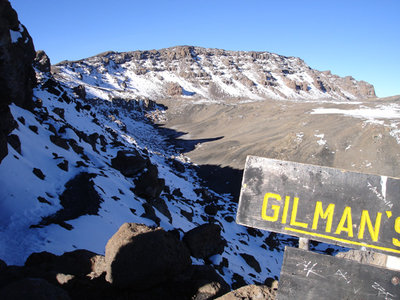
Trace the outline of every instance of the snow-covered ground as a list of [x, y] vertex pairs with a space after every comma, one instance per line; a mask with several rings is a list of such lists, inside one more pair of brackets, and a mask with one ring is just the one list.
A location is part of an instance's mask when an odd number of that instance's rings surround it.
[[[165, 191], [160, 196], [165, 202], [171, 215], [171, 220], [155, 208], [155, 214], [160, 220], [160, 226], [167, 230], [179, 229], [181, 234], [207, 221], [210, 217], [205, 212], [201, 197], [194, 191], [202, 187], [187, 158], [176, 152], [150, 123], [146, 120], [141, 112], [119, 109], [118, 116], [111, 117], [116, 108], [101, 104], [105, 99], [98, 102], [89, 109], [76, 109], [78, 103], [85, 104], [82, 100], [76, 99], [69, 104], [56, 95], [39, 87], [34, 90], [34, 100], [41, 99], [43, 107], [37, 109], [33, 113], [12, 104], [11, 111], [19, 126], [11, 133], [18, 136], [21, 143], [21, 154], [9, 145], [9, 153], [0, 165], [0, 258], [11, 264], [21, 265], [32, 252], [48, 251], [57, 254], [76, 249], [85, 249], [104, 254], [106, 242], [124, 222], [135, 222], [156, 226], [155, 222], [143, 216], [145, 200], [137, 196], [131, 191], [134, 186], [132, 179], [126, 178], [118, 171], [110, 166], [110, 162], [120, 150], [136, 149], [141, 153], [147, 152], [152, 163], [158, 167], [159, 174], [171, 191], [179, 189], [183, 195], [172, 198]], [[246, 228], [235, 223], [236, 205], [232, 200], [230, 195], [216, 195], [218, 211], [213, 218], [222, 228], [222, 236], [228, 242], [224, 252], [211, 258], [213, 265], [223, 265], [218, 272], [232, 285], [234, 273], [240, 274], [247, 283], [262, 282], [269, 277], [278, 278], [283, 257], [283, 249], [286, 244], [294, 244], [293, 240], [280, 235], [274, 238], [268, 232], [254, 231], [258, 234], [249, 234]], [[103, 201], [97, 215], [83, 215], [66, 223], [73, 226], [71, 230], [56, 224], [34, 226], [40, 224], [42, 218], [53, 214], [61, 209], [59, 197], [65, 189], [65, 184], [81, 172], [85, 172], [96, 175], [93, 179], [95, 189]], [[64, 139], [76, 141], [78, 146], [82, 147], [86, 159], [71, 149], [67, 150], [52, 143], [50, 138], [55, 132]], [[101, 151], [99, 140], [92, 146], [77, 135], [78, 130], [89, 136], [94, 133], [104, 136], [107, 144]], [[178, 173], [167, 161], [176, 157], [185, 162], [186, 172]], [[249, 266], [240, 254], [252, 255], [261, 266], [260, 273]], [[77, 98], [68, 87], [64, 86], [65, 93], [71, 98]], [[58, 165], [68, 160], [68, 170], [61, 169]], [[43, 180], [33, 173], [36, 168], [44, 175]], [[120, 144], [116, 146], [111, 145], [115, 134]], [[182, 211], [193, 214], [191, 221], [183, 215]], [[324, 250], [327, 245], [319, 245], [320, 250]], [[194, 263], [205, 263], [200, 260], [194, 259]], [[121, 130], [121, 124], [126, 126], [126, 131]], [[65, 113], [60, 115], [60, 109]]]

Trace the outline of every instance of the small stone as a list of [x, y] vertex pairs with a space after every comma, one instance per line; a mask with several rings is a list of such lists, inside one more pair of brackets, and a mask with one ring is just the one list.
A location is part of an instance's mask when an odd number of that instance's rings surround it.
[[45, 178], [45, 176], [41, 170], [37, 168], [35, 168], [34, 167], [33, 172], [39, 179], [44, 180]]

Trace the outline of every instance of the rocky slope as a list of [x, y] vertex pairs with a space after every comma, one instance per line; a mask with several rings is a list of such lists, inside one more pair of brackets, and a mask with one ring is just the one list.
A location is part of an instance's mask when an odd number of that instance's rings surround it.
[[[3, 57], [1, 66], [8, 66], [12, 75], [8, 78], [6, 69], [1, 69], [1, 107], [6, 125], [2, 126], [3, 159], [0, 164], [0, 299], [37, 295], [41, 297], [115, 299], [208, 299], [248, 284], [270, 284], [278, 278], [285, 245], [297, 245], [295, 238], [243, 227], [235, 224], [236, 205], [232, 187], [238, 188], [241, 182], [235, 183], [222, 193], [215, 192], [199, 177], [224, 185], [232, 174], [239, 175], [229, 167], [241, 168], [244, 156], [252, 154], [334, 166], [354, 162], [354, 168], [366, 170], [378, 163], [388, 173], [398, 173], [399, 113], [398, 99], [360, 102], [346, 100], [374, 96], [373, 87], [365, 83], [309, 69], [301, 60], [268, 53], [238, 52], [184, 46], [161, 50], [123, 53], [107, 53], [76, 62], [65, 62], [50, 68], [49, 58], [41, 50], [33, 57], [33, 45], [27, 31], [18, 21], [7, 0], [2, 2], [1, 35]], [[225, 297], [274, 297], [274, 290], [252, 285], [230, 293]], [[341, 248], [313, 242], [311, 248], [319, 252], [336, 253]], [[364, 118], [373, 111], [379, 118]], [[162, 131], [154, 123], [164, 124]]]
[[229, 100], [296, 99], [339, 99], [343, 100], [375, 97], [374, 87], [363, 81], [357, 81], [350, 76], [342, 78], [327, 71], [322, 72], [312, 69], [301, 59], [294, 57], [287, 57], [267, 52], [256, 52], [230, 51], [189, 46], [179, 46], [160, 50], [126, 52], [122, 53], [108, 52], [75, 62], [61, 62], [54, 68], [65, 81], [84, 84], [89, 92], [94, 97], [147, 97], [154, 100], [169, 97], [186, 97], [192, 99]]
[[[8, 79], [2, 68], [2, 93], [1, 104], [10, 125], [2, 128], [6, 150], [0, 165], [0, 299], [42, 298], [77, 299], [87, 298], [106, 299], [124, 299], [131, 297], [142, 299], [199, 299], [214, 298], [224, 293], [247, 284], [270, 282], [278, 277], [285, 245], [296, 245], [296, 240], [289, 237], [238, 226], [235, 222], [236, 205], [230, 194], [219, 194], [207, 188], [196, 174], [195, 168], [151, 122], [155, 119], [162, 119], [166, 108], [148, 99], [137, 98], [123, 99], [93, 98], [91, 86], [59, 81], [50, 73], [50, 61], [43, 51], [39, 51], [31, 58], [33, 46], [26, 29], [16, 21], [16, 15], [7, 1], [1, 1], [15, 24], [1, 31], [2, 47], [22, 46], [22, 50], [15, 50], [16, 57], [11, 52], [3, 57], [2, 66], [13, 68]], [[319, 251], [336, 252], [338, 248], [316, 243], [313, 247]], [[34, 69], [35, 78], [30, 77]]]

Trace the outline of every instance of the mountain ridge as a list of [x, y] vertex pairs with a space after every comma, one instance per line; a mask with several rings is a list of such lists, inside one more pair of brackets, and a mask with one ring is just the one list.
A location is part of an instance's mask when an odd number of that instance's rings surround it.
[[[333, 74], [329, 71], [320, 71], [312, 69], [301, 58], [260, 51], [237, 51], [191, 46], [177, 46], [156, 50], [140, 50], [125, 52], [107, 51], [88, 58], [72, 61], [63, 61], [53, 66], [53, 70], [57, 73], [69, 73], [69, 78], [63, 74], [64, 80], [71, 81], [79, 81], [80, 73], [99, 73], [97, 80], [94, 84], [101, 85], [107, 83], [117, 90], [133, 90], [132, 95], [157, 99], [168, 97], [190, 97], [196, 99], [254, 100], [275, 99], [319, 99], [346, 100], [363, 99], [376, 97], [374, 87], [365, 81], [357, 81], [352, 76], [341, 77]], [[109, 74], [107, 78], [103, 76], [105, 72]], [[141, 86], [134, 84], [139, 81]]]

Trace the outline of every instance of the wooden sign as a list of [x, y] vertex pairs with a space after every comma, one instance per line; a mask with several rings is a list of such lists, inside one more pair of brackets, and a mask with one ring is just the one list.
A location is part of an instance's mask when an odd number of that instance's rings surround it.
[[294, 248], [286, 247], [284, 257], [279, 283], [277, 299], [281, 300], [304, 299], [322, 299], [326, 300], [331, 299], [384, 299], [389, 300], [400, 299], [400, 281], [398, 272], [378, 267], [358, 263], [358, 262], [326, 255], [317, 254], [312, 252]]
[[250, 156], [246, 160], [236, 222], [240, 224], [267, 230], [353, 248], [362, 249], [368, 248], [374, 251], [393, 255], [400, 256], [400, 179], [383, 176], [351, 172], [337, 169]]

